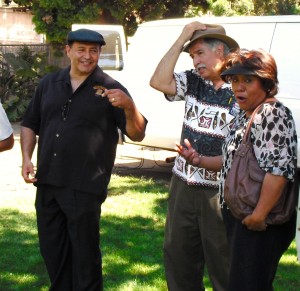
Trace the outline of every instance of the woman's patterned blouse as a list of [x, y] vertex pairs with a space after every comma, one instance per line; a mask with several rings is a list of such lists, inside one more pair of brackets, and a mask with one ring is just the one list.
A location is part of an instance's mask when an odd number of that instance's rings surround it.
[[[292, 181], [297, 165], [297, 136], [294, 122], [291, 111], [280, 102], [265, 103], [257, 113], [253, 120], [251, 127], [250, 137], [253, 144], [255, 154], [257, 158], [260, 168], [267, 172], [277, 175], [283, 176]], [[220, 175], [220, 196], [221, 205], [223, 205], [224, 182], [233, 160], [234, 155], [242, 140], [249, 120], [246, 116], [244, 111], [241, 110], [234, 120], [231, 131], [225, 139], [223, 146], [223, 166]]]

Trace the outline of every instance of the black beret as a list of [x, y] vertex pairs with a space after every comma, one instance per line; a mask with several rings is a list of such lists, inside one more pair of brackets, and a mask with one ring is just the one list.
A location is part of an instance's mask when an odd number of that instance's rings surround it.
[[85, 29], [80, 29], [73, 31], [69, 32], [68, 36], [67, 37], [67, 42], [68, 44], [74, 42], [84, 42], [99, 43], [100, 45], [104, 45], [106, 44], [102, 35], [99, 33], [93, 30]]

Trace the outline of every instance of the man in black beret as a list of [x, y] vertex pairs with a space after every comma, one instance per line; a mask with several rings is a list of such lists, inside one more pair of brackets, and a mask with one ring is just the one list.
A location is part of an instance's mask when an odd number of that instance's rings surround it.
[[76, 41], [79, 42], [86, 42], [97, 43], [101, 46], [102, 46], [106, 44], [102, 35], [99, 33], [95, 31], [87, 29], [80, 29], [73, 31], [69, 32], [67, 39], [67, 43], [70, 44]]
[[[63, 291], [103, 291], [101, 254], [99, 246], [99, 223], [102, 204], [105, 200], [115, 158], [118, 139], [118, 128], [133, 141], [140, 141], [144, 138], [147, 121], [136, 107], [126, 88], [106, 74], [97, 66], [101, 49], [105, 42], [101, 34], [92, 30], [81, 29], [68, 33], [66, 51], [71, 63], [69, 67], [47, 75], [40, 82], [23, 119], [21, 130], [21, 144], [23, 160], [22, 173], [25, 182], [32, 183], [37, 187], [36, 202], [35, 201], [40, 248], [51, 282], [50, 290]], [[31, 160], [34, 150], [38, 135], [38, 154], [36, 174]]]

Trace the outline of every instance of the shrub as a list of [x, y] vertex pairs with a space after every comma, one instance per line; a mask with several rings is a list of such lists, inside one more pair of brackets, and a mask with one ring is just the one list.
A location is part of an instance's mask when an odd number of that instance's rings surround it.
[[21, 120], [34, 93], [37, 85], [41, 77], [42, 77], [47, 73], [58, 69], [58, 67], [52, 66], [47, 62], [47, 57], [45, 52], [38, 52], [36, 53], [32, 52], [28, 46], [24, 45], [19, 48], [16, 54], [10, 53], [4, 53], [0, 52], [0, 91], [1, 101], [10, 121], [15, 122]]

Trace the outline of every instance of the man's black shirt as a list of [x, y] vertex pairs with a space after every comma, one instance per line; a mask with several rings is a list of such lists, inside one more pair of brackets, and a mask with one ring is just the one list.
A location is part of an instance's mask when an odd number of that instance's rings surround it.
[[69, 75], [70, 67], [50, 74], [42, 79], [23, 119], [22, 126], [30, 128], [39, 136], [38, 145], [37, 180], [36, 185], [45, 184], [57, 186], [67, 186], [73, 189], [97, 194], [101, 193], [106, 194], [106, 189], [109, 182], [115, 158], [118, 139], [118, 128], [126, 135], [126, 122], [124, 110], [112, 106], [106, 97], [100, 95], [102, 88], [113, 89], [119, 88], [130, 96], [127, 90], [119, 83], [106, 74], [98, 66], [94, 71], [80, 86], [73, 94]]

